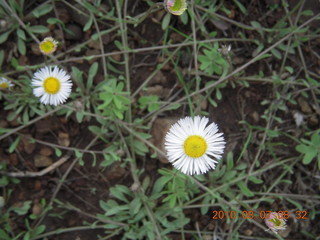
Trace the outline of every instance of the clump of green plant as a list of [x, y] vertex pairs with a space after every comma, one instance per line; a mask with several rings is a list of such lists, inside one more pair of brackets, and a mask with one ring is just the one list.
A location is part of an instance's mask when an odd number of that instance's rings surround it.
[[297, 145], [295, 149], [303, 155], [303, 161], [302, 159], [303, 164], [308, 165], [312, 162], [313, 159], [317, 158], [318, 166], [319, 171], [320, 169], [320, 132], [319, 130], [315, 132], [312, 135], [310, 140], [303, 139], [300, 139], [301, 143]]

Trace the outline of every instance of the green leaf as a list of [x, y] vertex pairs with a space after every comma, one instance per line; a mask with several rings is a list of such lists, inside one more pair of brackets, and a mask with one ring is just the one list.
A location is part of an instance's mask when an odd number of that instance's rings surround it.
[[239, 188], [244, 195], [248, 197], [253, 197], [254, 195], [254, 194], [246, 185], [243, 181], [240, 181], [236, 183]]
[[97, 62], [94, 62], [91, 66], [89, 70], [88, 79], [87, 85], [87, 89], [90, 89], [92, 87], [93, 79], [96, 75], [97, 74], [98, 66], [99, 66]]
[[146, 144], [138, 140], [134, 140], [132, 144], [136, 153], [139, 155], [144, 156], [146, 152], [147, 153], [148, 151], [148, 147], [145, 145]]
[[22, 29], [18, 28], [16, 32], [17, 32], [18, 37], [25, 41], [26, 40], [26, 36], [24, 31]]
[[182, 15], [180, 15], [181, 22], [185, 25], [188, 23], [188, 14], [186, 10]]
[[261, 30], [263, 27], [262, 26], [259, 22], [255, 21], [252, 21], [250, 22], [253, 27], [259, 30]]
[[7, 31], [9, 32], [6, 32], [0, 35], [0, 44], [4, 43], [8, 38], [11, 32], [12, 31]]
[[32, 14], [37, 18], [38, 18], [52, 11], [53, 8], [52, 4], [44, 4], [42, 5], [41, 5], [32, 11]]
[[55, 150], [55, 155], [58, 157], [60, 157], [62, 154], [61, 150], [58, 148], [54, 148]]
[[20, 141], [20, 137], [21, 138], [19, 135], [11, 145], [9, 148], [8, 152], [9, 150], [9, 154], [10, 153], [14, 152], [16, 148]]
[[1, 68], [3, 63], [4, 57], [4, 50], [0, 50], [0, 70]]
[[45, 225], [41, 225], [39, 226], [34, 230], [33, 235], [33, 236], [37, 236], [44, 232], [46, 228], [46, 226]]
[[232, 152], [228, 152], [227, 157], [227, 170], [230, 170], [234, 167], [233, 154]]
[[48, 24], [55, 24], [59, 23], [60, 24], [63, 26], [64, 26], [64, 24], [62, 20], [55, 18], [48, 18], [47, 21]]
[[32, 32], [35, 33], [45, 33], [49, 32], [49, 29], [47, 27], [40, 25], [37, 25], [33, 26], [29, 26], [27, 29]]
[[169, 13], [167, 13], [163, 19], [162, 22], [162, 30], [166, 30], [168, 28], [170, 21], [171, 18], [171, 14]]
[[130, 191], [126, 186], [122, 185], [117, 185], [114, 187], [110, 188], [110, 193], [115, 197], [120, 200], [125, 201], [123, 202], [129, 203], [129, 201], [128, 200], [124, 194], [130, 195], [131, 193]]
[[91, 13], [90, 16], [89, 20], [85, 25], [83, 28], [84, 33], [85, 32], [91, 28], [93, 21], [93, 16]]
[[240, 10], [244, 15], [247, 15], [247, 10], [242, 3], [237, 0], [234, 0], [234, 1]]
[[280, 51], [275, 48], [273, 48], [272, 50], [271, 48], [271, 52], [277, 59], [281, 60], [279, 59], [282, 59], [282, 55], [281, 55]]
[[18, 49], [20, 54], [24, 56], [26, 55], [26, 46], [24, 40], [21, 39], [23, 38], [18, 38]]
[[24, 205], [20, 207], [13, 207], [9, 210], [11, 210], [18, 214], [19, 216], [24, 215], [28, 212], [31, 206], [32, 201], [26, 201], [22, 204]]
[[139, 211], [141, 207], [142, 203], [140, 199], [141, 198], [135, 198], [134, 200], [129, 203], [130, 209], [130, 213], [134, 215], [136, 215]]
[[310, 148], [310, 151], [305, 154], [303, 160], [303, 164], [306, 164], [304, 165], [310, 164], [310, 163], [312, 160], [317, 154], [317, 149]]
[[258, 178], [254, 176], [251, 176], [247, 179], [250, 179], [248, 180], [256, 184], [260, 184], [263, 183], [263, 180], [259, 179]]
[[163, 176], [159, 178], [158, 178], [154, 184], [152, 192], [152, 196], [154, 194], [160, 193], [166, 184], [168, 182], [169, 182], [172, 177], [171, 176], [167, 177], [169, 176]]

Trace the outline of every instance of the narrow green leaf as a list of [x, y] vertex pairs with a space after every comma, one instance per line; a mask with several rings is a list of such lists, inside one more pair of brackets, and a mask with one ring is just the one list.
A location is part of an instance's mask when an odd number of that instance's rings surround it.
[[85, 25], [83, 28], [84, 33], [85, 32], [90, 29], [93, 23], [93, 16], [91, 13], [90, 16], [89, 20]]
[[22, 38], [18, 38], [18, 50], [21, 55], [25, 56], [26, 54], [26, 46], [24, 40]]
[[16, 148], [20, 141], [21, 137], [19, 135], [11, 145], [9, 148], [8, 152], [9, 150], [9, 154], [10, 153], [14, 152]]
[[170, 12], [169, 14], [168, 12], [163, 19], [162, 22], [162, 29], [165, 30], [168, 28], [170, 22], [171, 16]]
[[25, 41], [26, 40], [26, 36], [24, 31], [20, 28], [18, 28], [16, 32], [17, 32], [18, 37]]
[[243, 181], [240, 181], [236, 183], [239, 188], [244, 195], [248, 197], [250, 197], [254, 196], [254, 193], [247, 187]]
[[93, 82], [93, 78], [95, 77], [97, 73], [98, 67], [99, 66], [97, 62], [94, 62], [91, 66], [89, 70], [87, 85], [87, 90], [90, 90], [92, 86]]
[[6, 32], [0, 35], [0, 44], [4, 43], [8, 38], [11, 32], [9, 31], [7, 32]]
[[50, 30], [46, 27], [41, 25], [34, 25], [36, 26], [31, 26], [26, 29], [34, 33], [46, 33]]
[[41, 5], [32, 11], [32, 14], [37, 18], [38, 18], [52, 11], [53, 8], [52, 4], [44, 4], [42, 5]]

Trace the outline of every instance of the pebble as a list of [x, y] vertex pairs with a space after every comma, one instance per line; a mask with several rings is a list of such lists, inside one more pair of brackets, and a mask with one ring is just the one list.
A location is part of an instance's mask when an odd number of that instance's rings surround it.
[[35, 155], [34, 159], [34, 163], [35, 167], [39, 168], [43, 167], [47, 167], [51, 165], [53, 162], [51, 158], [49, 157], [37, 154], [38, 155]]
[[80, 26], [76, 24], [67, 24], [66, 27], [66, 28], [70, 31], [66, 32], [65, 37], [67, 40], [82, 40], [83, 34], [83, 32]]

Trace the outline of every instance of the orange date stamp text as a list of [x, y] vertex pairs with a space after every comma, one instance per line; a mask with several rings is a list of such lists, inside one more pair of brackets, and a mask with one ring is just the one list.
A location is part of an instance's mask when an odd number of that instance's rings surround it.
[[[273, 211], [262, 211], [256, 212], [252, 210], [248, 211], [243, 211], [239, 212], [233, 211], [224, 211], [220, 210], [220, 211], [215, 210], [211, 212], [213, 213], [212, 219], [218, 220], [219, 219], [235, 219], [238, 217], [244, 219], [252, 219], [255, 217], [261, 217], [259, 218], [264, 219], [268, 218]], [[291, 217], [298, 219], [308, 219], [307, 214], [308, 216], [308, 211], [302, 210], [304, 211], [297, 211], [293, 212], [285, 211], [277, 211], [278, 217], [280, 219], [288, 219]]]

